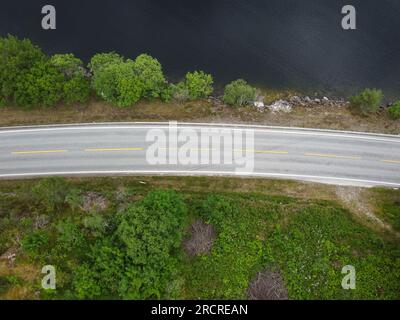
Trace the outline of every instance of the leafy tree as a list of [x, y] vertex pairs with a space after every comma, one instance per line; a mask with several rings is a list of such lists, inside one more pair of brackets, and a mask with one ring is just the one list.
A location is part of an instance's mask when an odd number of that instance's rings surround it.
[[377, 111], [381, 102], [383, 98], [383, 94], [381, 90], [375, 89], [365, 89], [363, 92], [350, 98], [350, 104], [352, 108], [360, 112], [364, 115], [368, 115], [369, 114]]
[[83, 67], [83, 62], [72, 54], [56, 54], [51, 57], [50, 62], [56, 69], [64, 75], [63, 94], [63, 99], [67, 104], [71, 104], [77, 102], [83, 103], [87, 101], [89, 97], [90, 93], [90, 83], [88, 78], [87, 78], [85, 69]]
[[400, 101], [398, 101], [388, 108], [388, 112], [390, 117], [395, 120], [398, 119], [400, 119]]
[[194, 72], [187, 72], [185, 79], [185, 85], [187, 89], [189, 94], [189, 98], [192, 100], [200, 99], [201, 98], [205, 98], [210, 95], [213, 91], [213, 79], [211, 75], [207, 74], [202, 71], [196, 71]]
[[18, 81], [18, 79], [35, 65], [46, 60], [46, 57], [40, 48], [32, 44], [31, 41], [26, 39], [20, 40], [13, 36], [9, 35], [4, 38], [0, 38], [0, 98], [7, 100], [13, 97]]
[[229, 105], [239, 107], [250, 104], [255, 98], [257, 90], [249, 85], [245, 80], [240, 79], [235, 81], [234, 81], [229, 84], [225, 87], [223, 99], [224, 102]]
[[110, 63], [100, 69], [95, 73], [93, 81], [93, 86], [97, 94], [107, 101], [121, 107], [127, 107], [137, 102], [142, 97], [143, 87], [142, 82], [138, 79], [134, 72], [134, 63], [131, 61], [120, 63]]
[[165, 87], [166, 82], [165, 78], [163, 74], [162, 67], [158, 60], [146, 54], [141, 54], [135, 59], [134, 64], [134, 71], [138, 79], [142, 82], [143, 88], [143, 96], [147, 98], [156, 98], [160, 97], [162, 92]]
[[83, 223], [85, 227], [86, 228], [90, 230], [91, 232], [95, 237], [100, 236], [105, 233], [106, 223], [102, 215], [96, 213], [92, 213], [92, 214], [84, 218]]
[[77, 210], [81, 207], [83, 202], [83, 198], [79, 189], [75, 188], [72, 188], [68, 193], [65, 198], [65, 202], [69, 205], [73, 212]]
[[49, 107], [54, 105], [62, 99], [62, 95], [64, 80], [63, 75], [53, 66], [47, 61], [45, 62], [38, 62], [29, 70], [18, 77], [14, 95], [14, 99], [17, 105], [25, 107], [40, 106], [38, 105]]
[[118, 54], [114, 52], [110, 52], [112, 53], [103, 53], [97, 54], [92, 57], [90, 62], [88, 66], [91, 71], [95, 76], [99, 70], [106, 66], [110, 64], [118, 64], [124, 62], [124, 59]]
[[136, 299], [159, 298], [166, 294], [167, 288], [178, 262], [172, 253], [180, 247], [182, 236], [182, 230], [187, 217], [187, 208], [181, 196], [173, 191], [159, 190], [149, 193], [140, 203], [131, 205], [117, 215], [115, 227], [112, 234], [95, 243], [88, 254], [88, 267], [77, 272], [74, 277], [81, 277], [81, 280], [74, 280], [74, 287], [78, 298], [92, 298], [98, 295], [98, 289], [95, 284], [99, 285], [101, 289], [101, 296], [119, 296], [126, 299]]

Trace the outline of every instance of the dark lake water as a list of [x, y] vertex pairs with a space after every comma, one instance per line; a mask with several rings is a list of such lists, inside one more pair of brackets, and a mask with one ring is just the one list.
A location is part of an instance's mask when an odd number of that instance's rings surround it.
[[[9, 1], [1, 0], [0, 21], [0, 36], [8, 33], [30, 38], [41, 46], [49, 53], [72, 52], [86, 61], [95, 53], [114, 50], [132, 58], [144, 51], [160, 59], [169, 78], [175, 80], [180, 78], [187, 70], [202, 69], [212, 73], [219, 84], [241, 77], [260, 85], [272, 87], [291, 87], [311, 90], [324, 89], [332, 92], [346, 94], [363, 87], [376, 87], [384, 89], [388, 96], [400, 96], [400, 0], [200, 0], [196, 1], [184, 0], [68, 0], [15, 0]], [[344, 31], [341, 27], [341, 7], [346, 4], [353, 4], [357, 10], [357, 31]], [[57, 31], [45, 31], [41, 29], [41, 6], [51, 4], [57, 8]]]

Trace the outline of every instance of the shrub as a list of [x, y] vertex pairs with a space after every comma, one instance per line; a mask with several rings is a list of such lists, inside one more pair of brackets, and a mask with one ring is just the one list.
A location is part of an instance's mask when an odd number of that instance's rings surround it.
[[49, 62], [40, 62], [36, 64], [30, 69], [24, 73], [18, 78], [15, 90], [14, 97], [15, 103], [20, 106], [26, 107], [39, 106], [44, 106], [49, 107], [54, 105], [59, 102], [62, 98], [64, 79], [63, 75], [53, 66]]
[[201, 98], [205, 98], [210, 95], [213, 91], [213, 79], [211, 75], [207, 74], [202, 71], [197, 71], [193, 72], [187, 72], [185, 79], [185, 85], [188, 91], [189, 97], [192, 100], [200, 99]]
[[388, 112], [390, 117], [395, 120], [398, 119], [400, 119], [400, 101], [398, 101], [388, 108]]
[[143, 90], [142, 82], [138, 79], [134, 72], [134, 64], [131, 60], [126, 62], [118, 63], [110, 63], [98, 70], [95, 74], [93, 80], [93, 86], [97, 94], [105, 100], [118, 106], [123, 107], [129, 106], [137, 102], [141, 98]]
[[172, 85], [171, 89], [172, 93], [172, 98], [177, 101], [177, 102], [182, 103], [188, 100], [189, 100], [189, 91], [186, 86], [184, 82], [181, 82], [175, 85]]
[[90, 62], [88, 66], [91, 71], [94, 75], [100, 70], [104, 67], [110, 64], [118, 64], [124, 62], [124, 59], [119, 54], [112, 52], [110, 53], [103, 53], [97, 54], [92, 57]]
[[87, 101], [89, 97], [90, 93], [90, 84], [89, 80], [86, 76], [86, 72], [83, 66], [83, 62], [72, 54], [57, 54], [52, 56], [50, 60], [50, 64], [54, 66], [58, 71], [64, 75], [63, 93], [63, 97], [64, 101], [68, 104], [79, 102], [83, 103]]
[[381, 90], [373, 89], [366, 89], [358, 95], [352, 97], [349, 99], [351, 107], [356, 110], [360, 112], [364, 115], [366, 115], [377, 111], [381, 102], [383, 98], [383, 94]]
[[70, 219], [66, 219], [59, 222], [57, 225], [58, 236], [57, 241], [60, 247], [65, 250], [70, 251], [74, 249], [82, 249], [85, 242], [84, 236], [82, 232], [75, 223], [73, 223]]
[[0, 38], [0, 98], [7, 100], [13, 97], [16, 89], [17, 81], [21, 76], [35, 65], [41, 62], [45, 61], [46, 57], [40, 48], [32, 44], [30, 40], [26, 39], [22, 40], [10, 35], [8, 37]]
[[160, 97], [162, 92], [165, 87], [166, 82], [165, 78], [163, 74], [162, 67], [158, 60], [146, 54], [141, 54], [135, 59], [134, 64], [134, 71], [137, 77], [137, 79], [141, 81], [143, 90], [143, 96], [147, 98], [156, 98]]
[[249, 85], [247, 83], [245, 80], [241, 79], [234, 81], [229, 84], [225, 87], [223, 99], [224, 102], [229, 105], [239, 107], [250, 104], [255, 98], [257, 90]]
[[49, 241], [49, 237], [47, 233], [43, 231], [38, 231], [27, 234], [24, 238], [23, 238], [21, 243], [22, 245], [22, 249], [30, 254], [35, 255], [39, 254], [41, 248], [46, 245]]
[[55, 177], [51, 178], [43, 179], [32, 188], [32, 193], [35, 199], [39, 202], [45, 207], [48, 212], [52, 212], [57, 209], [60, 209], [65, 202], [66, 197], [69, 192], [69, 186], [67, 182], [64, 178]]

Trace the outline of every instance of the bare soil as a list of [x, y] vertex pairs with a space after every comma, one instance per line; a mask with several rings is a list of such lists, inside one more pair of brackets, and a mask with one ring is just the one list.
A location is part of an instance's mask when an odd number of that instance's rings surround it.
[[[126, 108], [114, 107], [106, 103], [93, 99], [90, 103], [83, 105], [66, 106], [62, 105], [54, 108], [38, 108], [27, 110], [15, 107], [6, 107], [0, 108], [0, 126], [49, 124], [66, 123], [80, 123], [124, 121], [167, 121], [171, 120], [196, 122], [256, 124], [280, 126], [305, 127], [383, 133], [400, 134], [400, 120], [393, 120], [388, 117], [387, 113], [383, 110], [374, 115], [366, 117], [352, 112], [347, 105], [331, 107], [323, 105], [295, 106], [291, 113], [273, 113], [267, 110], [262, 112], [253, 107], [237, 108], [228, 107], [213, 99], [190, 102], [180, 104], [175, 102], [165, 103], [158, 101], [142, 101], [132, 107]], [[275, 98], [286, 98], [283, 94]]]

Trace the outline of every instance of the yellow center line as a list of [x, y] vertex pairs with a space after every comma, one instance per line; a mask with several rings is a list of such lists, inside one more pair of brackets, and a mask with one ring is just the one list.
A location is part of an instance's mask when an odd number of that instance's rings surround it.
[[145, 149], [143, 148], [95, 148], [91, 149], [85, 149], [85, 152], [107, 152], [124, 151], [141, 151]]
[[288, 151], [270, 150], [254, 150], [246, 149], [242, 150], [236, 149], [235, 152], [252, 152], [258, 154], [286, 154], [290, 153]]
[[32, 154], [42, 154], [59, 153], [64, 153], [69, 151], [67, 150], [38, 150], [36, 151], [19, 151], [13, 152], [11, 153], [17, 155]]
[[400, 164], [400, 160], [381, 160], [382, 162], [396, 164]]
[[344, 156], [332, 154], [328, 154], [310, 153], [306, 153], [303, 155], [308, 156], [318, 157], [333, 158], [347, 159], [356, 160], [360, 160], [361, 158], [362, 157], [354, 156]]

